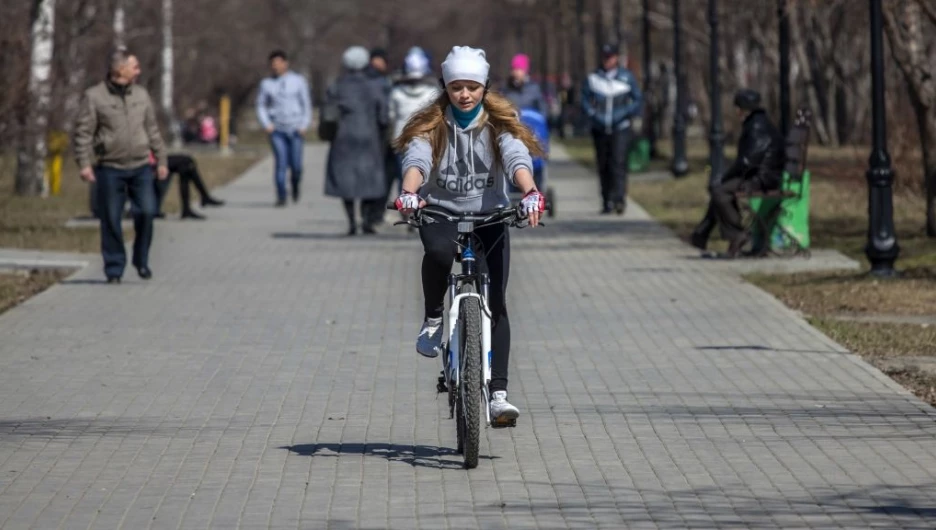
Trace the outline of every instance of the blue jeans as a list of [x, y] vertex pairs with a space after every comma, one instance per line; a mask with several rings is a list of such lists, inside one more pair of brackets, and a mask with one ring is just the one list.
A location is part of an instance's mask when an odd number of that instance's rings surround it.
[[304, 138], [297, 132], [287, 132], [276, 130], [270, 136], [270, 141], [274, 153], [275, 163], [274, 175], [278, 200], [285, 201], [287, 196], [286, 181], [287, 168], [291, 173], [291, 184], [294, 190], [298, 188], [302, 175]]
[[101, 246], [105, 274], [109, 277], [122, 277], [126, 264], [126, 256], [121, 222], [125, 202], [129, 196], [135, 232], [132, 263], [136, 268], [148, 266], [148, 254], [153, 235], [153, 221], [157, 208], [157, 203], [154, 185], [154, 170], [149, 164], [133, 169], [123, 169], [101, 166], [95, 168], [97, 200], [97, 209], [100, 221], [101, 237]]

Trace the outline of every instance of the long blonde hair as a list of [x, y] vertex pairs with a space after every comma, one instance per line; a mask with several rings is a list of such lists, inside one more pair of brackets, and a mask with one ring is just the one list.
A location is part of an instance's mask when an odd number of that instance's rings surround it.
[[[481, 102], [484, 111], [481, 126], [490, 126], [493, 141], [491, 142], [495, 163], [502, 164], [502, 156], [497, 138], [505, 132], [520, 140], [527, 148], [532, 156], [545, 157], [544, 150], [530, 130], [520, 122], [517, 110], [508, 99], [494, 91], [488, 91]], [[412, 140], [418, 137], [422, 137], [428, 140], [432, 149], [432, 159], [433, 167], [438, 167], [448, 142], [449, 129], [445, 123], [445, 110], [451, 103], [447, 93], [444, 89], [442, 94], [432, 103], [412, 116], [408, 121], [399, 137], [394, 142], [393, 147], [398, 152], [403, 152]]]

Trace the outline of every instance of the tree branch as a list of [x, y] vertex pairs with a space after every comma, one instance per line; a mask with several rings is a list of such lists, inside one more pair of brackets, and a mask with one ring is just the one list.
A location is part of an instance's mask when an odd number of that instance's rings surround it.
[[921, 9], [932, 24], [936, 25], [936, 7], [926, 0], [916, 0]]

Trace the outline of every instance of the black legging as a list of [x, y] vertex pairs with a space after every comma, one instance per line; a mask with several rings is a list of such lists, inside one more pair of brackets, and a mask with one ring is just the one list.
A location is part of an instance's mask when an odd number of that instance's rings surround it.
[[179, 174], [179, 189], [181, 205], [184, 213], [190, 211], [190, 183], [196, 187], [203, 203], [210, 197], [209, 192], [198, 170], [197, 165], [191, 156], [183, 154], [168, 155], [167, 166], [169, 173], [169, 178], [162, 180], [155, 179], [155, 185], [158, 203], [160, 212], [163, 200], [171, 182], [171, 176], [177, 173]]
[[[509, 273], [510, 253], [508, 228], [503, 223], [480, 228], [475, 233], [482, 248], [475, 248], [476, 255], [484, 258], [479, 260], [481, 271], [490, 274], [490, 286], [488, 303], [492, 319], [492, 380], [489, 388], [491, 392], [507, 389], [510, 346], [510, 328], [505, 297]], [[440, 222], [420, 227], [420, 235], [425, 252], [422, 264], [422, 281], [425, 300], [425, 318], [439, 318], [443, 315], [445, 294], [448, 286], [447, 278], [458, 250], [455, 241], [458, 235], [456, 224]]]

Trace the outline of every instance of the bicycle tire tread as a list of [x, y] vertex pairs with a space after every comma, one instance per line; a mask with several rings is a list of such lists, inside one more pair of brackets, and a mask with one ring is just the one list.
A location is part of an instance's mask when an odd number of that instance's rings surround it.
[[472, 469], [478, 466], [480, 443], [481, 383], [480, 365], [481, 347], [481, 314], [479, 300], [474, 297], [462, 299], [459, 313], [465, 324], [465, 347], [462, 353], [465, 368], [461, 375], [465, 403], [463, 403], [464, 423], [464, 460], [466, 468]]

